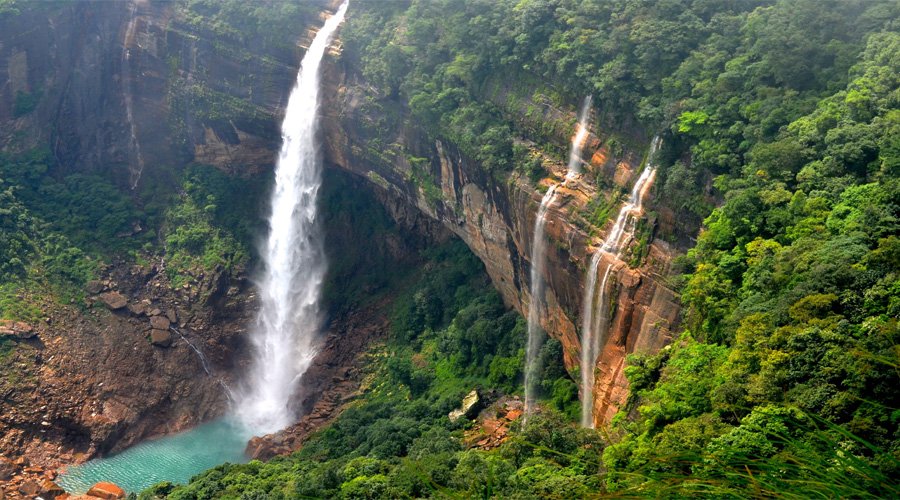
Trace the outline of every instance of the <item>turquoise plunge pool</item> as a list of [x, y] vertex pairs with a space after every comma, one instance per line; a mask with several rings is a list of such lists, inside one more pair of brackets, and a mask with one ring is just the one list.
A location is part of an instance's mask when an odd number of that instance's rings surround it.
[[70, 493], [83, 494], [95, 483], [101, 481], [113, 482], [128, 492], [138, 492], [161, 481], [169, 481], [175, 483], [185, 483], [193, 476], [205, 470], [226, 462], [241, 463], [248, 461], [243, 452], [250, 436], [244, 428], [229, 419], [225, 418], [204, 424], [185, 432], [143, 442], [115, 455], [96, 459], [70, 467], [55, 481]]

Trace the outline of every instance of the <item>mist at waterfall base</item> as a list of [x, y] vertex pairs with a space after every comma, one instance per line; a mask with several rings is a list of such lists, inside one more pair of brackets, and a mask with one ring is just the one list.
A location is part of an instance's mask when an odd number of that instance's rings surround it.
[[253, 366], [244, 385], [233, 393], [233, 414], [185, 432], [144, 442], [113, 456], [97, 459], [69, 468], [58, 477], [58, 484], [70, 492], [83, 493], [98, 481], [111, 481], [129, 492], [136, 492], [162, 481], [184, 483], [197, 473], [226, 462], [239, 463], [248, 461], [244, 451], [250, 437], [276, 432], [288, 426], [297, 418], [289, 405], [300, 378], [312, 362], [320, 326], [319, 299], [325, 272], [325, 258], [317, 217], [317, 195], [321, 182], [321, 162], [315, 140], [318, 123], [319, 67], [333, 35], [343, 18], [349, 4], [345, 1], [317, 34], [302, 60], [296, 83], [290, 95], [282, 127], [282, 144], [276, 168], [269, 220], [269, 236], [262, 251], [265, 270], [258, 283], [262, 306], [250, 337], [254, 348]]
[[[581, 333], [581, 355], [580, 366], [581, 380], [582, 426], [593, 428], [593, 392], [597, 359], [604, 344], [609, 329], [610, 309], [610, 288], [608, 284], [617, 264], [625, 265], [621, 261], [622, 253], [634, 237], [637, 221], [643, 213], [643, 201], [655, 177], [656, 171], [653, 161], [661, 142], [658, 136], [652, 140], [649, 153], [643, 169], [633, 187], [628, 200], [622, 207], [601, 246], [593, 253], [586, 277], [585, 293], [583, 301]], [[599, 287], [597, 285], [597, 279], [602, 263], [604, 264]]]
[[197, 427], [186, 432], [143, 442], [120, 453], [106, 458], [92, 460], [69, 468], [55, 480], [65, 491], [76, 494], [82, 494], [99, 481], [113, 482], [128, 492], [137, 492], [162, 481], [185, 483], [198, 473], [226, 462], [237, 463], [247, 462], [243, 451], [250, 436], [242, 425], [230, 419], [220, 419]]

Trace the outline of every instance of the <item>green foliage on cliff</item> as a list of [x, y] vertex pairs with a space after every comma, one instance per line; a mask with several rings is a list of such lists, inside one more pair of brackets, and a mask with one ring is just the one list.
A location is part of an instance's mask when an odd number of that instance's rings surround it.
[[296, 33], [296, 27], [305, 25], [317, 16], [325, 6], [326, 2], [322, 0], [309, 1], [301, 3], [281, 0], [261, 0], [253, 2], [247, 2], [239, 0], [180, 0], [176, 5], [180, 19], [197, 31], [205, 30], [211, 33], [213, 42], [230, 41], [244, 43], [263, 41], [267, 43], [287, 43], [284, 35]]
[[[900, 300], [898, 140], [899, 34], [888, 32], [871, 35], [846, 87], [808, 106], [809, 112], [775, 129], [735, 146], [715, 123], [723, 124], [721, 105], [710, 109], [721, 115], [683, 115], [678, 129], [695, 140], [692, 150], [699, 164], [717, 155], [706, 167], [723, 173], [715, 182], [726, 200], [706, 220], [696, 247], [684, 258], [683, 295], [687, 331], [671, 350], [648, 358], [635, 358], [628, 369], [641, 419], [622, 425], [626, 437], [605, 452], [610, 488], [658, 488], [662, 492], [675, 483], [683, 494], [709, 487], [722, 494], [748, 492], [836, 496], [896, 496], [900, 457], [897, 453], [898, 355]], [[732, 116], [729, 128], [754, 125]]]
[[229, 176], [213, 167], [201, 165], [189, 166], [184, 175], [183, 191], [176, 202], [166, 211], [163, 232], [167, 270], [176, 287], [184, 282], [188, 273], [198, 277], [200, 273], [225, 270], [229, 272], [245, 269], [253, 253], [252, 247], [258, 226], [262, 220], [259, 216], [262, 208], [257, 206], [264, 190], [264, 183], [260, 178], [246, 179]]
[[33, 322], [40, 318], [44, 300], [55, 299], [61, 303], [81, 298], [80, 288], [96, 274], [100, 259], [118, 248], [125, 248], [130, 244], [119, 233], [129, 227], [135, 212], [128, 201], [113, 187], [99, 178], [75, 174], [58, 180], [47, 174], [51, 162], [47, 151], [35, 150], [22, 154], [0, 154], [0, 318], [18, 319]]

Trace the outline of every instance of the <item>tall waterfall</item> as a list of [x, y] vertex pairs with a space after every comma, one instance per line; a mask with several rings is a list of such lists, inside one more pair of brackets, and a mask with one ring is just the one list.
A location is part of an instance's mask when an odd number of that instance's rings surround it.
[[539, 362], [539, 352], [544, 339], [544, 333], [540, 324], [541, 310], [543, 306], [545, 285], [543, 278], [546, 248], [545, 227], [548, 209], [552, 203], [558, 188], [580, 172], [582, 147], [588, 138], [591, 101], [591, 95], [584, 99], [580, 112], [576, 132], [572, 140], [566, 178], [562, 184], [556, 184], [550, 187], [542, 199], [535, 222], [531, 253], [530, 290], [530, 302], [527, 321], [527, 335], [525, 374], [525, 410], [526, 418], [533, 411], [541, 369]]
[[294, 417], [290, 404], [299, 379], [309, 366], [316, 352], [316, 342], [321, 320], [319, 302], [326, 265], [317, 215], [317, 195], [321, 182], [321, 167], [316, 138], [318, 123], [319, 69], [321, 61], [333, 35], [343, 19], [348, 5], [346, 0], [317, 34], [302, 60], [296, 83], [290, 95], [282, 128], [282, 144], [275, 173], [275, 186], [272, 194], [268, 237], [263, 253], [265, 269], [259, 283], [261, 307], [251, 339], [254, 349], [253, 366], [246, 387], [237, 395], [236, 412], [243, 424], [256, 433], [271, 433], [290, 425]]
[[540, 373], [540, 367], [538, 362], [538, 356], [543, 339], [543, 331], [540, 324], [540, 309], [543, 302], [544, 288], [543, 274], [546, 246], [546, 239], [544, 233], [548, 209], [560, 184], [555, 184], [548, 189], [542, 200], [536, 219], [531, 251], [530, 292], [530, 302], [527, 320], [527, 332], [528, 336], [526, 348], [525, 382], [525, 411], [526, 415], [531, 413], [535, 401]]
[[[651, 143], [649, 155], [641, 174], [633, 187], [628, 200], [621, 208], [613, 225], [599, 249], [593, 254], [586, 279], [586, 284], [582, 312], [581, 365], [580, 369], [581, 375], [582, 423], [584, 427], [593, 427], [593, 394], [595, 365], [609, 328], [610, 300], [608, 282], [616, 263], [620, 262], [622, 252], [628, 245], [633, 237], [637, 220], [643, 214], [643, 201], [655, 177], [656, 171], [653, 160], [661, 142], [659, 137], [655, 137]], [[604, 264], [600, 286], [596, 286], [601, 264]]]
[[123, 92], [126, 115], [126, 120], [129, 126], [130, 138], [130, 145], [135, 155], [136, 165], [129, 166], [131, 190], [136, 189], [141, 177], [144, 166], [144, 160], [137, 136], [133, 112], [132, 81], [133, 77], [131, 65], [131, 48], [135, 43], [137, 20], [136, 5], [132, 4], [130, 18], [126, 30], [122, 54], [122, 71], [120, 77], [120, 82]]
[[589, 132], [589, 127], [590, 111], [592, 100], [592, 96], [588, 95], [584, 99], [580, 112], [576, 132], [572, 140], [567, 168], [569, 175], [575, 174], [581, 172], [581, 165], [583, 161], [581, 155], [584, 144], [586, 142]]

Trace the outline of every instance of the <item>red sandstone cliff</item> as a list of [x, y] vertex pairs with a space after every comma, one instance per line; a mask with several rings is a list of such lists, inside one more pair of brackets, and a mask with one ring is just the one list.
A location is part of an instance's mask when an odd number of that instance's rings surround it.
[[[377, 123], [380, 117], [361, 104], [376, 97], [370, 86], [334, 58], [326, 69], [327, 97], [324, 130], [326, 160], [369, 180], [385, 193], [383, 197], [416, 209], [439, 221], [465, 241], [485, 264], [492, 281], [507, 303], [526, 316], [531, 299], [529, 295], [530, 250], [534, 221], [543, 193], [530, 180], [514, 173], [504, 182], [487, 174], [448, 143], [430, 140], [406, 117], [396, 131], [374, 131], [366, 124]], [[642, 151], [635, 151], [613, 159], [599, 138], [591, 136], [583, 156], [592, 160], [586, 174], [563, 185], [550, 208], [546, 229], [550, 244], [547, 250], [545, 312], [540, 321], [544, 329], [563, 344], [566, 367], [573, 373], [579, 366], [580, 344], [578, 328], [589, 246], [601, 240], [611, 222], [596, 228], [586, 218], [589, 203], [598, 193], [590, 179], [598, 175], [625, 188], [631, 185], [639, 174]], [[595, 420], [598, 425], [606, 424], [628, 398], [627, 383], [623, 371], [626, 355], [633, 352], [654, 352], [669, 342], [678, 322], [679, 310], [676, 294], [664, 285], [674, 250], [663, 240], [650, 239], [647, 255], [636, 270], [618, 263], [611, 326], [597, 364], [595, 382]], [[545, 158], [544, 165], [551, 173], [539, 186], [563, 182], [566, 166]], [[424, 177], [413, 159], [428, 159]], [[390, 145], [374, 153], [370, 144], [376, 143]], [[404, 114], [401, 103], [390, 112]]]

